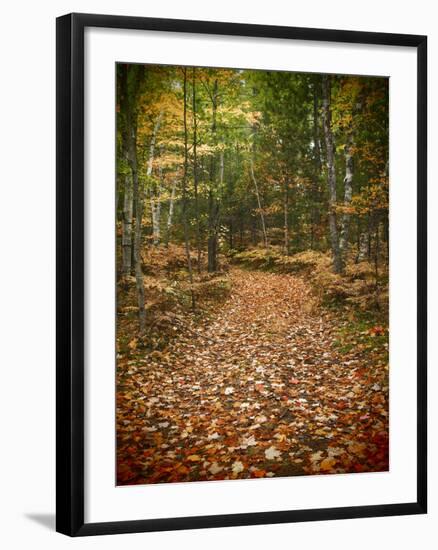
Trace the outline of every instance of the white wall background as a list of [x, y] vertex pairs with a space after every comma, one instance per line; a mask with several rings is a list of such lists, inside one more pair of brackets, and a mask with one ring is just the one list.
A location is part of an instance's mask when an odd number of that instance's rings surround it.
[[[0, 94], [1, 207], [0, 226], [2, 267], [0, 271], [1, 345], [0, 392], [0, 543], [9, 550], [28, 547], [62, 550], [66, 548], [159, 548], [200, 549], [292, 547], [335, 549], [435, 548], [438, 519], [438, 478], [434, 464], [438, 459], [436, 429], [438, 402], [433, 399], [438, 377], [436, 365], [438, 318], [433, 308], [438, 307], [437, 286], [430, 285], [430, 471], [430, 513], [426, 516], [384, 518], [269, 526], [246, 527], [170, 533], [141, 534], [71, 540], [54, 532], [55, 331], [55, 17], [72, 11], [177, 18], [231, 21], [237, 22], [423, 34], [429, 35], [429, 95], [432, 100], [438, 93], [438, 30], [434, 1], [374, 0], [354, 3], [350, 0], [314, 0], [310, 2], [297, 1], [223, 0], [219, 3], [191, 0], [171, 0], [147, 4], [133, 1], [61, 0], [50, 3], [17, 0], [3, 5], [0, 37], [1, 73]], [[434, 155], [438, 148], [436, 102], [430, 101], [429, 191], [430, 217], [429, 239], [432, 243], [438, 229], [438, 218], [433, 212], [438, 199], [436, 183], [438, 175]], [[438, 248], [430, 245], [430, 280], [438, 279]]]

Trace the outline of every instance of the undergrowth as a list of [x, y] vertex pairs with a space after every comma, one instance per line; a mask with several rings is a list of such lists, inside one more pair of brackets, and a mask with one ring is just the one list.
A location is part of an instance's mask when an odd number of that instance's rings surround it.
[[248, 268], [301, 275], [311, 284], [315, 295], [321, 305], [329, 307], [338, 307], [353, 308], [357, 311], [364, 312], [373, 312], [374, 316], [384, 316], [384, 312], [388, 310], [388, 277], [387, 270], [382, 268], [376, 273], [375, 266], [366, 259], [356, 263], [353, 258], [349, 258], [343, 274], [334, 274], [332, 267], [331, 254], [315, 251], [305, 251], [289, 256], [284, 255], [279, 247], [272, 247], [268, 249], [256, 248], [241, 252], [231, 252], [230, 257], [232, 262]]

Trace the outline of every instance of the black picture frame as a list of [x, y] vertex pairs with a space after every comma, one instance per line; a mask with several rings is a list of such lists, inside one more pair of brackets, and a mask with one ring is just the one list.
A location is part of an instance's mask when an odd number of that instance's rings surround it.
[[[57, 421], [56, 530], [70, 536], [78, 536], [263, 524], [415, 514], [422, 514], [427, 512], [427, 418], [426, 413], [427, 383], [427, 326], [427, 260], [426, 256], [427, 220], [426, 198], [427, 132], [427, 40], [425, 36], [288, 27], [199, 21], [179, 20], [74, 13], [57, 18], [57, 103], [56, 107], [57, 121], [57, 351]], [[84, 523], [84, 199], [84, 31], [85, 27], [97, 27], [270, 38], [411, 47], [416, 49], [417, 58], [417, 305], [417, 498], [415, 502], [393, 504], [206, 516], [168, 518], [98, 523]]]

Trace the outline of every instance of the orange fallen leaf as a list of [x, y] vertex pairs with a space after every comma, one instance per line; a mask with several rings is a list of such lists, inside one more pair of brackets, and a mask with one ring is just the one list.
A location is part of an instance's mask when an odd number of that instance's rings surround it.
[[334, 458], [327, 458], [323, 460], [320, 465], [320, 469], [323, 471], [328, 471], [332, 470], [333, 466], [335, 465], [336, 461]]
[[199, 455], [193, 454], [188, 456], [187, 459], [188, 460], [192, 462], [196, 462], [201, 460], [201, 457]]

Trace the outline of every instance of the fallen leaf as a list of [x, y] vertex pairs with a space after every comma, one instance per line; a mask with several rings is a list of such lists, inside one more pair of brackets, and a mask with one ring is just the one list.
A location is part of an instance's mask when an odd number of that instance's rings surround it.
[[212, 475], [216, 475], [217, 474], [224, 469], [222, 468], [224, 467], [219, 466], [217, 462], [215, 462], [210, 466], [209, 471]]
[[201, 457], [199, 455], [193, 454], [188, 456], [187, 459], [188, 460], [192, 462], [196, 462], [201, 460]]
[[243, 463], [240, 461], [235, 461], [232, 466], [232, 470], [234, 474], [237, 474], [243, 471], [244, 469]]
[[265, 450], [265, 456], [268, 460], [272, 460], [281, 456], [281, 453], [274, 447], [272, 446]]
[[324, 471], [330, 471], [336, 463], [336, 460], [333, 458], [325, 458], [319, 465], [321, 470]]

